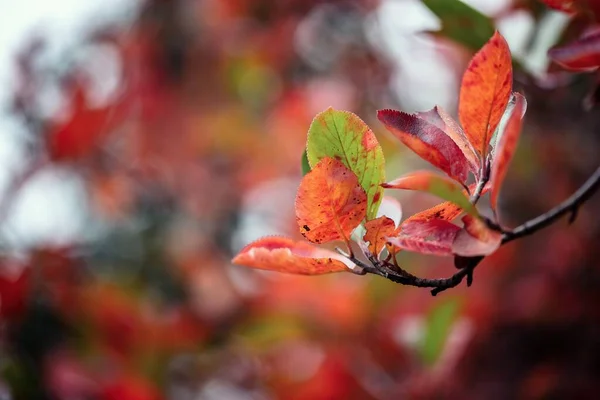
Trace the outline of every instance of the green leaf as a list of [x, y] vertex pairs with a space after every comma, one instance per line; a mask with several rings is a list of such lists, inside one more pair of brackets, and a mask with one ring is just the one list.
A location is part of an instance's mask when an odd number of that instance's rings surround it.
[[384, 168], [385, 162], [382, 149], [371, 129], [357, 116], [351, 112], [335, 110], [331, 107], [317, 115], [311, 124], [308, 134], [307, 143], [307, 155], [310, 166], [314, 167], [322, 158], [327, 157], [338, 159], [348, 167], [358, 178], [360, 184], [367, 194], [367, 219], [375, 218], [383, 196], [383, 188], [379, 185], [385, 181]]
[[448, 299], [444, 299], [432, 309], [427, 317], [425, 331], [423, 339], [421, 343], [421, 355], [424, 362], [430, 365], [434, 363], [439, 357], [443, 350], [449, 334], [458, 314], [460, 303], [455, 297]]
[[305, 176], [309, 171], [310, 173], [311, 169], [309, 162], [308, 163], [307, 151], [305, 150], [302, 155], [301, 162], [301, 168], [302, 176]]
[[439, 17], [442, 23], [441, 35], [464, 45], [472, 50], [477, 51], [493, 36], [495, 29], [492, 20], [480, 12], [459, 0], [423, 0], [423, 2], [435, 15]]

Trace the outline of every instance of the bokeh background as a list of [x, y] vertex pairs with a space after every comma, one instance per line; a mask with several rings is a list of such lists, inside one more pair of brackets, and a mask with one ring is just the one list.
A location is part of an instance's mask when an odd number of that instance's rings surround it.
[[[500, 197], [503, 222], [512, 227], [551, 208], [572, 193], [600, 162], [600, 116], [587, 99], [596, 82], [593, 74], [569, 74], [551, 63], [545, 54], [551, 46], [573, 39], [590, 24], [585, 18], [552, 12], [536, 0], [502, 0], [428, 1], [435, 13], [418, 0], [89, 0], [0, 0], [0, 340], [0, 399], [212, 400], [329, 399], [594, 399], [600, 391], [600, 197], [594, 197], [581, 209], [575, 223], [560, 222], [536, 234], [503, 247], [477, 268], [473, 287], [458, 287], [432, 298], [428, 290], [401, 286], [378, 277], [343, 274], [304, 278], [231, 266], [230, 258], [248, 242], [272, 233], [300, 238], [292, 209], [307, 131], [314, 115], [330, 106], [355, 112], [372, 127], [385, 150], [387, 175], [391, 178], [426, 165], [386, 132], [374, 116], [380, 107], [422, 112], [438, 103], [455, 115], [461, 75], [473, 53], [498, 29], [507, 38], [515, 60], [515, 89], [525, 94], [529, 104], [519, 148]], [[441, 277], [454, 274], [453, 260], [405, 254], [400, 259], [405, 268], [422, 276]], [[405, 217], [436, 203], [430, 196], [416, 193], [390, 193], [402, 202]]]

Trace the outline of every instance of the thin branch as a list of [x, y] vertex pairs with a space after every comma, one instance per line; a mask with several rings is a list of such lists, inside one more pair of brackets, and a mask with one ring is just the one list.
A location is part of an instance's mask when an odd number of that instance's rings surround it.
[[560, 204], [549, 211], [524, 223], [511, 231], [504, 234], [502, 243], [506, 243], [511, 241], [531, 234], [551, 224], [563, 216], [570, 213], [575, 214], [583, 203], [589, 199], [596, 191], [600, 186], [600, 166], [596, 170], [580, 188], [567, 199]]
[[[376, 274], [396, 283], [412, 286], [434, 288], [431, 292], [434, 296], [442, 291], [458, 286], [466, 276], [468, 286], [472, 284], [474, 270], [484, 258], [483, 256], [473, 257], [457, 257], [454, 262], [460, 270], [448, 278], [431, 279], [418, 277], [386, 261], [381, 261], [370, 254], [365, 254], [373, 265], [369, 265], [350, 254], [349, 259], [362, 268], [367, 273]], [[543, 214], [524, 223], [511, 231], [503, 232], [502, 244], [534, 233], [568, 214], [574, 215], [578, 210], [600, 187], [600, 166], [590, 177], [574, 194], [554, 208]], [[471, 198], [473, 204], [477, 202], [488, 179], [488, 174], [484, 172], [484, 174]]]

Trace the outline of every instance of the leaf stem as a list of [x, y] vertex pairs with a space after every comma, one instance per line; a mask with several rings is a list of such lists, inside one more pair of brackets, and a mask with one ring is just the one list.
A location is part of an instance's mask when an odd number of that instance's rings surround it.
[[[352, 255], [349, 259], [363, 268], [366, 273], [372, 273], [383, 277], [395, 283], [412, 286], [433, 288], [431, 292], [434, 296], [443, 291], [458, 286], [466, 276], [468, 287], [472, 282], [473, 271], [484, 258], [483, 256], [475, 257], [458, 257], [455, 261], [460, 270], [448, 278], [437, 278], [433, 279], [417, 277], [395, 265], [393, 270], [389, 261], [380, 261], [371, 256], [369, 259], [373, 265], [371, 266], [357, 259]], [[560, 218], [568, 214], [575, 215], [580, 207], [600, 188], [600, 168], [599, 166], [580, 188], [564, 201], [549, 211], [522, 224], [512, 230], [503, 232], [502, 244], [530, 235], [545, 227], [549, 226]], [[471, 203], [476, 204], [490, 175], [484, 171], [482, 178], [471, 198]]]

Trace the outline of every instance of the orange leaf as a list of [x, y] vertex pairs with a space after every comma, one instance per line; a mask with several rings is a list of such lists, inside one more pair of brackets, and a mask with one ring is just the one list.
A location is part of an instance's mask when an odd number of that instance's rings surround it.
[[551, 59], [558, 64], [567, 69], [575, 71], [588, 71], [596, 69], [600, 66], [600, 31], [596, 30], [595, 31], [563, 46], [553, 48], [549, 50], [548, 54]]
[[289, 238], [270, 236], [258, 240], [244, 247], [233, 259], [232, 263], [259, 269], [306, 275], [315, 275], [336, 272], [346, 271], [354, 265], [342, 256], [334, 252], [314, 246], [304, 242], [296, 242]]
[[466, 215], [462, 219], [464, 223], [464, 228], [457, 233], [452, 246], [452, 250], [456, 255], [465, 256], [474, 256], [487, 255], [492, 253], [500, 247], [502, 239], [502, 234], [489, 228], [483, 220]]
[[464, 193], [463, 187], [454, 181], [448, 178], [429, 171], [417, 171], [403, 176], [388, 183], [381, 184], [385, 188], [426, 191], [448, 201], [451, 201], [459, 206], [464, 210], [474, 215], [478, 214], [477, 209], [470, 203], [469, 199]]
[[385, 216], [380, 217], [366, 222], [365, 226], [366, 232], [363, 238], [365, 241], [369, 242], [368, 248], [371, 254], [378, 256], [382, 250], [386, 243], [386, 237], [390, 236], [394, 236], [397, 228], [393, 220]]
[[453, 178], [461, 182], [465, 182], [470, 168], [464, 154], [454, 141], [438, 126], [433, 121], [442, 121], [434, 116], [435, 111], [431, 110], [427, 112], [414, 115], [395, 110], [386, 109], [378, 111], [378, 118], [391, 133], [422, 158], [443, 171]]
[[457, 234], [460, 230], [459, 227], [445, 220], [434, 219], [427, 221], [415, 220], [403, 223], [400, 228], [400, 233], [394, 237], [387, 237], [387, 241], [394, 246], [410, 251], [441, 256], [448, 255], [452, 255], [452, 244]]
[[454, 203], [450, 202], [444, 202], [437, 205], [413, 215], [403, 223], [407, 223], [410, 221], [428, 221], [434, 219], [440, 219], [448, 221], [452, 221], [455, 218], [462, 213], [462, 209]]
[[476, 150], [480, 152], [482, 157], [486, 156], [490, 140], [499, 123], [508, 102], [512, 86], [512, 68], [510, 51], [504, 38], [497, 32], [472, 59], [463, 77], [460, 94], [459, 107], [459, 118], [468, 138]]
[[527, 104], [525, 99], [520, 93], [515, 93], [515, 104], [512, 109], [504, 130], [499, 135], [496, 146], [493, 150], [493, 156], [491, 170], [490, 181], [491, 193], [490, 198], [491, 208], [496, 209], [498, 195], [514, 153], [520, 135], [523, 117], [526, 110]]
[[331, 158], [325, 157], [315, 165], [311, 172], [304, 176], [299, 187], [295, 203], [297, 222], [303, 236], [313, 243], [324, 243], [336, 240], [347, 240], [356, 226], [365, 218], [367, 203], [366, 193], [359, 183], [357, 176], [340, 161]]

